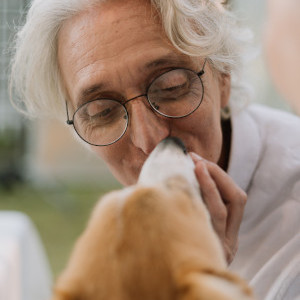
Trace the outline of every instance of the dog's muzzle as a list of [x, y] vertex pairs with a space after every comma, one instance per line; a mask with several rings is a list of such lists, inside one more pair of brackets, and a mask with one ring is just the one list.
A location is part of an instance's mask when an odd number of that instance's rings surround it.
[[194, 171], [194, 164], [191, 157], [188, 153], [184, 144], [179, 138], [175, 137], [168, 137], [160, 142], [151, 153], [148, 158], [145, 162], [142, 168], [139, 178], [138, 183], [145, 185], [155, 185], [168, 179], [175, 176], [179, 175], [185, 177], [188, 182], [193, 186], [199, 188]]
[[185, 146], [183, 142], [180, 138], [176, 137], [167, 137], [158, 144], [159, 145], [161, 146], [158, 146], [162, 148], [165, 147], [175, 147], [177, 146], [182, 149], [183, 153], [186, 154], [187, 154], [187, 151]]

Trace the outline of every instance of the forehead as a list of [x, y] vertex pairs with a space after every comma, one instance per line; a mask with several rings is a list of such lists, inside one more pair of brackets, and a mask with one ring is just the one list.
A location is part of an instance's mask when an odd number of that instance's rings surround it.
[[97, 7], [83, 12], [67, 21], [60, 30], [58, 41], [58, 59], [63, 78], [71, 99], [78, 98], [82, 91], [91, 88], [100, 84], [110, 89], [114, 88], [113, 80], [118, 79], [125, 84], [128, 72], [139, 74], [138, 79], [142, 80], [144, 73], [162, 63], [177, 60], [187, 60], [189, 59], [174, 48], [164, 34], [158, 15], [148, 1], [135, 0], [123, 1], [116, 0], [103, 3]]
[[[77, 41], [83, 38], [97, 39], [101, 38], [101, 41], [105, 41], [112, 37], [117, 40], [124, 40], [124, 32], [126, 35], [126, 40], [134, 40], [135, 33], [145, 29], [150, 31], [153, 33], [161, 28], [160, 20], [153, 7], [147, 1], [131, 0], [127, 1], [117, 0], [109, 1], [90, 7], [67, 20], [63, 25], [59, 35], [61, 39], [68, 40], [75, 45]], [[68, 38], [63, 35], [67, 32]]]

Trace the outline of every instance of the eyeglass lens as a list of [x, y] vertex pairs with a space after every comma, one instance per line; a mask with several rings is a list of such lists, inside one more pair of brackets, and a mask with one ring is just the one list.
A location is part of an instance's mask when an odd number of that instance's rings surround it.
[[192, 71], [184, 69], [175, 69], [160, 76], [155, 80], [152, 83], [148, 90], [148, 100], [153, 108], [159, 113], [168, 117], [175, 118], [183, 117], [191, 113], [199, 106], [203, 92], [203, 87], [200, 78]]
[[[150, 104], [155, 111], [164, 116], [172, 118], [179, 118], [187, 116], [196, 110], [201, 103], [203, 95], [203, 85], [199, 76], [193, 71], [185, 69], [174, 69], [161, 75], [152, 82], [147, 91], [147, 97]], [[87, 142], [94, 145], [108, 145], [113, 143], [122, 137], [126, 130], [128, 125], [128, 114], [124, 105], [119, 101], [111, 99], [98, 99], [88, 102], [83, 105], [75, 112], [73, 120], [75, 129], [80, 137]]]
[[92, 101], [84, 105], [75, 113], [74, 118], [74, 125], [75, 129], [81, 138], [87, 142], [91, 144], [98, 145], [107, 145], [112, 143], [119, 139], [125, 132], [127, 127], [127, 121], [128, 117], [127, 112], [125, 107], [115, 100], [107, 99], [98, 100]]

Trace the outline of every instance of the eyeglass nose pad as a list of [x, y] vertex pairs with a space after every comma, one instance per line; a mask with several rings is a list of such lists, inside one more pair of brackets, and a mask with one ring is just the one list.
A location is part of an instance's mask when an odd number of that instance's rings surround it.
[[155, 102], [151, 103], [153, 102], [150, 103], [153, 108], [155, 108], [155, 110], [159, 111], [159, 107], [160, 108]]

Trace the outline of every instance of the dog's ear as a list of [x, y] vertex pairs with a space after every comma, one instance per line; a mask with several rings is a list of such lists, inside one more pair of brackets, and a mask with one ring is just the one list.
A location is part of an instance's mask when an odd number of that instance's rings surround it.
[[234, 299], [245, 300], [253, 300], [254, 298], [251, 290], [246, 284], [246, 283], [235, 276], [226, 272], [222, 272], [218, 273], [214, 272], [194, 272], [186, 276], [182, 285], [180, 289], [180, 295], [177, 299], [184, 300], [201, 300], [205, 299], [224, 300], [230, 300]]

